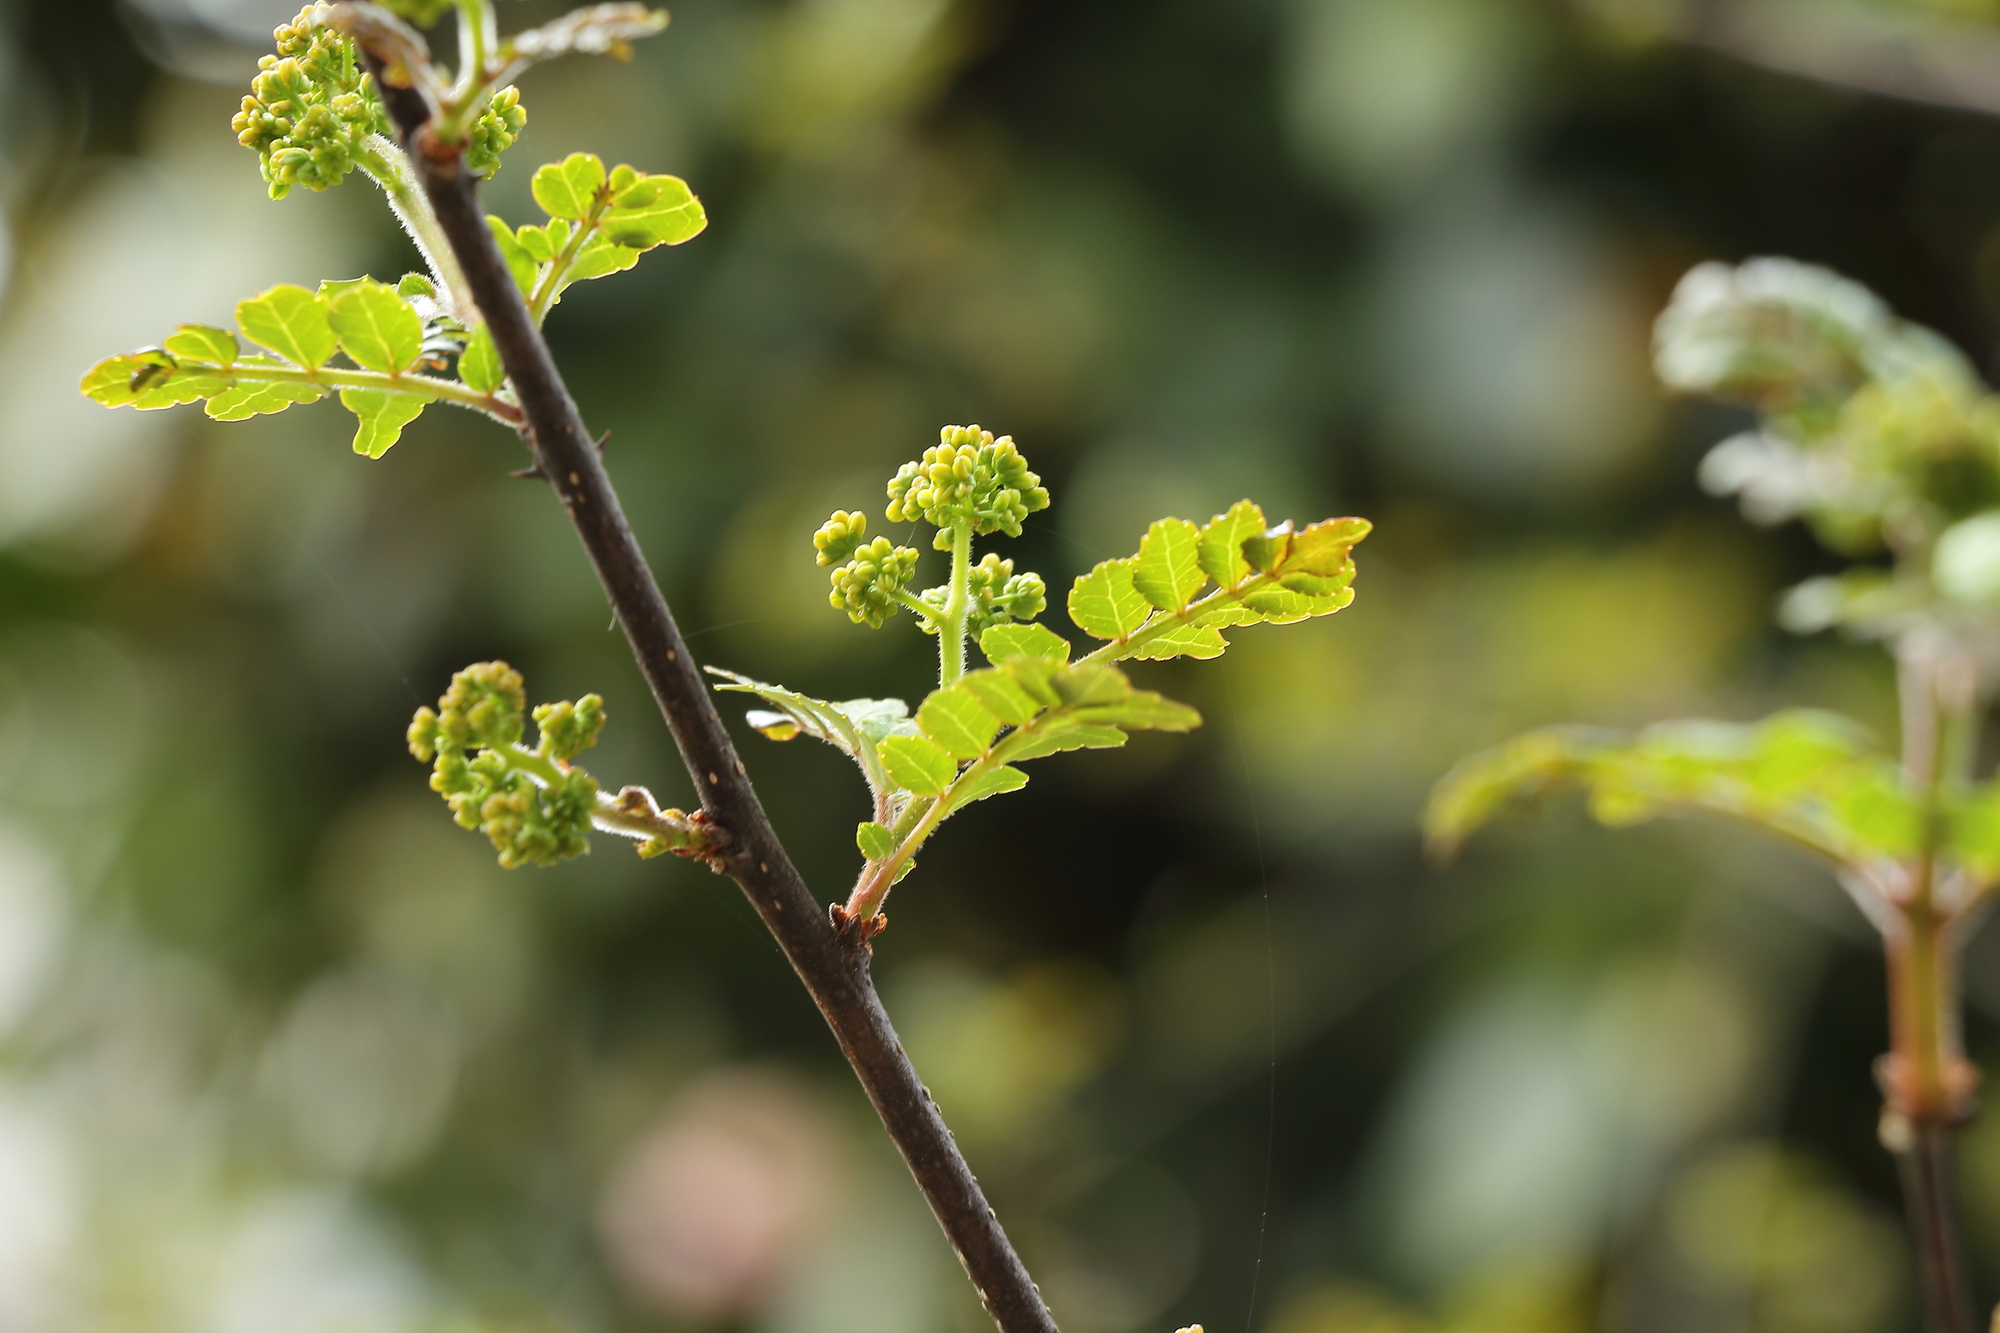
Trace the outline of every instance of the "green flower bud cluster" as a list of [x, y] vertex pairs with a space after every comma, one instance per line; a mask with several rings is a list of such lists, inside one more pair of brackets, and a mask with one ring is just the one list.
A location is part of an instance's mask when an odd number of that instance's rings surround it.
[[527, 113], [521, 105], [518, 89], [511, 85], [494, 93], [488, 105], [471, 128], [465, 148], [464, 159], [469, 170], [482, 177], [490, 177], [498, 170], [500, 155], [515, 142], [526, 123]]
[[484, 833], [498, 850], [501, 866], [548, 865], [589, 851], [588, 836], [599, 786], [587, 772], [569, 765], [574, 756], [595, 743], [605, 721], [602, 700], [597, 696], [538, 706], [532, 714], [539, 730], [538, 746], [531, 752], [520, 745], [526, 710], [522, 676], [504, 662], [479, 663], [456, 673], [437, 710], [419, 708], [408, 731], [409, 749], [420, 761], [433, 762], [431, 786], [445, 798], [459, 826]]
[[606, 720], [601, 696], [590, 693], [574, 703], [567, 701], [538, 705], [532, 715], [538, 729], [539, 751], [549, 757], [566, 764], [582, 751], [596, 744]]
[[1009, 436], [997, 438], [976, 425], [942, 428], [939, 444], [925, 451], [920, 462], [906, 463], [888, 484], [888, 519], [893, 522], [915, 521], [919, 516], [940, 529], [933, 546], [940, 550], [952, 549], [951, 529], [968, 522], [977, 536], [1000, 531], [1017, 538], [1026, 515], [1048, 507], [1050, 497]]
[[371, 81], [359, 65], [352, 41], [335, 31], [316, 26], [307, 10], [274, 31], [278, 53], [260, 58], [259, 72], [232, 123], [240, 142], [260, 155], [261, 169], [272, 199], [283, 198], [295, 184], [321, 191], [339, 182], [354, 167], [356, 150], [368, 134], [388, 131], [387, 121]]
[[[990, 553], [967, 570], [970, 601], [966, 620], [967, 632], [976, 640], [986, 629], [1013, 621], [1032, 621], [1046, 609], [1046, 585], [1039, 573], [1013, 574], [1013, 561]], [[950, 587], [942, 585], [921, 592], [920, 600], [934, 609], [932, 619], [920, 625], [926, 633], [936, 633], [936, 625], [949, 601]]]
[[868, 517], [861, 511], [836, 511], [813, 536], [817, 564], [823, 567], [838, 564], [850, 559], [865, 537]]
[[920, 553], [911, 548], [896, 546], [886, 537], [878, 537], [871, 543], [855, 548], [851, 561], [832, 572], [829, 602], [836, 610], [845, 610], [854, 623], [880, 628], [900, 605], [897, 596], [912, 579]]

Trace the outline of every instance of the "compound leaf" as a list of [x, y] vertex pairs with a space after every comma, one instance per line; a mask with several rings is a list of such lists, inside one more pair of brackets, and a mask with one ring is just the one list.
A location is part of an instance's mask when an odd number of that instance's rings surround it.
[[916, 721], [921, 732], [955, 759], [970, 760], [983, 755], [990, 746], [1001, 725], [1001, 718], [986, 708], [974, 694], [956, 683], [931, 694], [918, 709]]
[[1127, 698], [1116, 703], [1078, 708], [1073, 716], [1085, 722], [1131, 729], [1146, 729], [1170, 731], [1185, 731], [1201, 724], [1200, 714], [1193, 708], [1168, 699], [1149, 691], [1135, 691]]
[[329, 321], [327, 303], [315, 293], [290, 284], [281, 284], [237, 304], [236, 319], [243, 336], [303, 368], [311, 370], [325, 363], [336, 350], [336, 338]]
[[1065, 640], [1040, 624], [1003, 624], [988, 629], [980, 636], [979, 645], [989, 661], [998, 664], [1011, 658], [1028, 658], [1059, 663], [1068, 660], [1071, 645]]
[[1225, 513], [1214, 517], [1201, 529], [1197, 557], [1203, 572], [1221, 588], [1233, 589], [1252, 573], [1249, 563], [1243, 556], [1243, 542], [1265, 531], [1266, 521], [1260, 508], [1247, 499], [1236, 503]]
[[341, 391], [340, 402], [358, 417], [359, 423], [353, 442], [354, 452], [370, 458], [380, 458], [398, 441], [403, 428], [415, 420], [427, 405], [427, 400], [415, 395], [376, 390], [348, 390]]
[[1068, 597], [1068, 609], [1073, 621], [1092, 637], [1108, 640], [1123, 639], [1143, 625], [1154, 608], [1134, 585], [1133, 560], [1115, 559], [1102, 562], [1088, 573], [1077, 578]]
[[341, 350], [358, 365], [366, 369], [395, 375], [413, 367], [422, 354], [423, 324], [415, 310], [391, 288], [379, 283], [365, 282], [335, 296], [328, 304], [327, 317]]
[[955, 687], [963, 690], [1005, 725], [1019, 726], [1028, 722], [1042, 710], [1043, 705], [1027, 693], [1012, 674], [996, 668], [967, 673]]
[[501, 218], [488, 214], [487, 224], [508, 267], [524, 296], [532, 291], [537, 273], [537, 262], [522, 245], [513, 229]]
[[1142, 646], [1128, 655], [1133, 660], [1165, 660], [1182, 656], [1204, 659], [1217, 657], [1230, 646], [1214, 624], [1201, 623], [1174, 626], [1146, 640]]
[[857, 829], [856, 844], [863, 856], [870, 861], [882, 861], [893, 853], [898, 843], [891, 830], [877, 822], [869, 821], [860, 823]]
[[957, 765], [951, 754], [938, 744], [921, 736], [890, 736], [877, 747], [887, 776], [900, 787], [921, 796], [941, 795], [956, 776]]
[[614, 244], [638, 250], [682, 243], [703, 231], [707, 221], [703, 206], [684, 181], [671, 175], [647, 176], [620, 194], [600, 224], [604, 235]]
[[1109, 748], [1122, 746], [1128, 738], [1125, 732], [1114, 726], [1088, 723], [1072, 719], [1056, 719], [1047, 724], [1015, 733], [1002, 741], [994, 753], [1010, 764], [1079, 748]]
[[295, 404], [316, 401], [324, 395], [324, 390], [305, 384], [277, 382], [242, 384], [224, 388], [210, 396], [205, 406], [206, 415], [221, 421], [240, 421], [256, 415], [278, 413]]
[[597, 191], [606, 184], [606, 173], [602, 160], [593, 155], [579, 152], [571, 154], [559, 163], [547, 164], [537, 169], [531, 180], [531, 190], [536, 201], [550, 216], [575, 221], [582, 221], [590, 213]]
[[505, 382], [505, 374], [488, 326], [482, 323], [471, 335], [458, 361], [458, 377], [469, 387], [489, 394], [499, 389]]
[[980, 774], [956, 793], [955, 804], [964, 805], [995, 795], [1017, 790], [1027, 784], [1028, 776], [1017, 768], [1003, 765]]
[[1209, 579], [1198, 559], [1200, 532], [1193, 523], [1181, 519], [1167, 518], [1152, 523], [1141, 542], [1133, 568], [1133, 585], [1154, 607], [1174, 613], [1183, 610]]
[[234, 334], [226, 330], [198, 324], [183, 324], [165, 340], [164, 348], [172, 356], [180, 359], [206, 362], [226, 367], [232, 364], [242, 352]]

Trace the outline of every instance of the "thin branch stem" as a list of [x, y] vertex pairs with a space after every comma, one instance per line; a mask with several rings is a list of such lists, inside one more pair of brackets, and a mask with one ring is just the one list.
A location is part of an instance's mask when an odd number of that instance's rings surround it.
[[778, 942], [815, 1001], [1002, 1333], [1056, 1333], [1055, 1323], [907, 1056], [873, 986], [863, 933], [837, 931], [791, 862], [761, 804], [633, 534], [585, 424], [482, 217], [475, 178], [465, 170], [460, 152], [431, 139], [422, 97], [377, 80], [437, 218], [481, 308], [526, 417], [524, 437], [571, 519], [690, 772], [705, 814], [732, 838], [709, 862], [735, 879]]
[[1956, 942], [1949, 910], [1941, 910], [1937, 883], [1944, 819], [1941, 802], [1977, 707], [1972, 682], [1945, 634], [1917, 631], [1904, 636], [1896, 651], [1906, 778], [1920, 799], [1924, 817], [1923, 842], [1884, 936], [1888, 967], [1891, 1049], [1877, 1068], [1885, 1099], [1882, 1140], [1898, 1159], [1928, 1333], [1974, 1333], [1954, 1174], [1953, 1136], [1968, 1114], [1973, 1075], [1962, 1048]]
[[1927, 1333], [1975, 1333], [1977, 1327], [1969, 1292], [1960, 1227], [1953, 1126], [1930, 1124], [1912, 1127], [1908, 1143], [1896, 1150], [1906, 1207], [1906, 1223], [1916, 1255], [1918, 1284]]

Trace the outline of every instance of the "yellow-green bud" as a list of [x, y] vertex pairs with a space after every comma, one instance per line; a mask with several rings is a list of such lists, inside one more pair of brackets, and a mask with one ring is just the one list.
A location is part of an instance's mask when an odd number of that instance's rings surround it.
[[878, 537], [872, 543], [858, 548], [851, 561], [831, 574], [832, 591], [829, 600], [834, 609], [845, 610], [853, 622], [880, 628], [900, 605], [895, 595], [907, 585], [914, 573], [919, 554], [913, 548], [894, 546], [887, 537]]
[[815, 533], [812, 540], [816, 550], [816, 563], [823, 567], [842, 563], [850, 559], [865, 537], [867, 522], [866, 514], [859, 511], [837, 511]]

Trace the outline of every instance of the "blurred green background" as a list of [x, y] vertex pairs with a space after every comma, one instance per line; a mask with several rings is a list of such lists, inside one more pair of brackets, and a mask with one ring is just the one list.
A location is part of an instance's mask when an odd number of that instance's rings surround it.
[[[1013, 433], [1056, 497], [1009, 553], [1059, 587], [1167, 512], [1200, 519], [1247, 494], [1276, 516], [1370, 515], [1355, 606], [1329, 621], [1246, 631], [1217, 663], [1140, 667], [1141, 682], [1200, 705], [1204, 729], [1047, 762], [1026, 791], [957, 819], [895, 896], [876, 969], [914, 1055], [1068, 1333], [1168, 1330], [1199, 1318], [1212, 1333], [1863, 1333], [1912, 1327], [1906, 1263], [1868, 1065], [1887, 1044], [1875, 942], [1825, 873], [1740, 833], [1697, 824], [1606, 834], [1562, 802], [1482, 839], [1451, 869], [1420, 862], [1415, 821], [1428, 786], [1462, 753], [1542, 722], [1758, 716], [1783, 702], [1830, 706], [1893, 725], [1888, 669], [1874, 651], [1773, 630], [1773, 593], [1829, 564], [1797, 530], [1752, 531], [1692, 478], [1730, 414], [1662, 401], [1647, 370], [1648, 322], [1691, 262], [1779, 252], [1844, 270], [1992, 364], [2000, 329], [2000, 121], [1796, 77], [1816, 70], [1948, 102], [2000, 98], [1993, 3], [1676, 5], [1664, 0], [687, 0], [630, 65], [574, 61], [527, 78], [528, 130], [488, 192], [495, 211], [528, 221], [531, 167], [578, 148], [689, 179], [713, 220], [702, 237], [568, 296], [549, 332], [693, 646], [706, 660], [827, 697], [924, 692], [932, 649], [908, 621], [871, 633], [830, 611], [807, 538], [831, 508], [881, 509], [883, 481], [951, 420]], [[810, 1004], [733, 885], [692, 864], [639, 863], [616, 838], [562, 869], [508, 873], [449, 819], [401, 742], [406, 718], [468, 660], [508, 658], [539, 700], [602, 691], [613, 721], [591, 769], [686, 804], [688, 787], [569, 529], [504, 432], [440, 408], [377, 464], [355, 458], [331, 406], [224, 427], [195, 413], [105, 412], [76, 395], [82, 369], [277, 282], [404, 272], [415, 260], [365, 182], [271, 204], [227, 124], [283, 0], [12, 0], [0, 44], [7, 255], [0, 391], [0, 1331], [212, 1333], [970, 1333], [988, 1325]], [[845, 895], [863, 793], [839, 755], [743, 733], [750, 770], [819, 896]], [[2000, 1119], [1968, 1140], [1967, 1201], [1985, 1298], [2000, 1296]], [[2000, 1062], [2000, 944], [1982, 941], [1967, 966], [1973, 1056]], [[502, 9], [509, 28], [556, 12], [538, 0]]]

